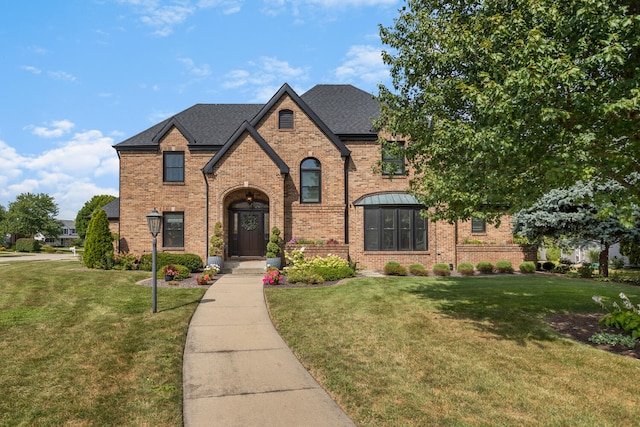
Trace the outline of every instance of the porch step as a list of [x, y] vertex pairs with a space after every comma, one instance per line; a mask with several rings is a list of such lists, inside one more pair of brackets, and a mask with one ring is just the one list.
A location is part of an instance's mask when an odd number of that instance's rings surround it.
[[265, 273], [266, 262], [264, 259], [240, 260], [225, 260], [224, 265], [222, 272], [226, 274], [258, 275], [261, 275]]

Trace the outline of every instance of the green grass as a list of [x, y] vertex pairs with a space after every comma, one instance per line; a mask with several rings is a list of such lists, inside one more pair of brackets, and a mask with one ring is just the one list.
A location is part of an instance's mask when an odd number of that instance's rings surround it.
[[3, 265], [0, 289], [0, 425], [30, 425], [47, 426], [70, 425], [138, 425], [173, 426], [182, 424], [182, 356], [188, 323], [204, 290], [158, 288], [158, 313], [151, 314], [151, 287], [136, 286], [135, 281], [150, 277], [148, 272], [92, 271], [82, 269], [80, 262], [54, 262], [22, 261]]
[[560, 336], [548, 326], [546, 319], [557, 313], [597, 312], [600, 308], [591, 299], [591, 295], [602, 295], [608, 306], [622, 290], [636, 303], [640, 303], [640, 288], [593, 281], [536, 275], [482, 278], [360, 278], [333, 287], [309, 289], [267, 289], [266, 293], [270, 312], [278, 330], [307, 368], [360, 426], [496, 426], [529, 425], [537, 426], [636, 425], [640, 416], [640, 361], [611, 354]]

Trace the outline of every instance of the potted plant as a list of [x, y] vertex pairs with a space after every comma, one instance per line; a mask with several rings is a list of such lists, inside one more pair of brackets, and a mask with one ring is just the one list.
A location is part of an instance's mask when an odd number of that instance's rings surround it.
[[281, 250], [281, 243], [280, 232], [279, 228], [274, 226], [271, 230], [271, 234], [268, 242], [266, 248], [267, 267], [272, 267], [280, 270], [281, 264], [281, 260], [280, 256]]
[[222, 269], [223, 264], [224, 242], [223, 238], [222, 223], [219, 221], [215, 223], [214, 228], [213, 235], [210, 240], [209, 255], [207, 262], [208, 265], [216, 265]]
[[173, 281], [175, 276], [179, 274], [178, 270], [174, 265], [171, 264], [164, 266], [162, 270], [164, 276], [164, 280], [168, 282]]

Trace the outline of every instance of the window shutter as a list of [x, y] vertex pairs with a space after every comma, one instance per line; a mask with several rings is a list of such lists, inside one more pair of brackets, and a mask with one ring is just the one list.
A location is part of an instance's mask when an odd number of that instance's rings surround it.
[[279, 113], [279, 129], [293, 129], [293, 111], [289, 110], [281, 110]]

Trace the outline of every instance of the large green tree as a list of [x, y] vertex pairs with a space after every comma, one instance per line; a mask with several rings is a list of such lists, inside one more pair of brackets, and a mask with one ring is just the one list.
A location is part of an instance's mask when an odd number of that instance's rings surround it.
[[[554, 189], [543, 196], [530, 207], [522, 210], [513, 216], [513, 232], [528, 238], [533, 241], [541, 242], [546, 236], [569, 246], [581, 246], [587, 243], [594, 242], [602, 246], [599, 257], [600, 273], [603, 277], [608, 277], [608, 252], [611, 245], [620, 242], [624, 239], [631, 239], [640, 237], [640, 230], [636, 227], [629, 227], [620, 221], [619, 217], [616, 213], [616, 204], [603, 200], [602, 195], [607, 195], [616, 198], [625, 191], [624, 187], [612, 180], [604, 182], [579, 182], [569, 188], [563, 189]], [[635, 218], [640, 218], [638, 209], [635, 209]], [[605, 210], [612, 215], [602, 215]], [[605, 203], [609, 206], [604, 206], [598, 203]]]
[[86, 236], [88, 224], [91, 216], [95, 210], [103, 207], [115, 199], [117, 197], [110, 195], [96, 195], [86, 202], [77, 214], [75, 222], [76, 231], [80, 237], [84, 239]]
[[57, 205], [52, 197], [43, 193], [36, 194], [28, 193], [23, 193], [18, 195], [15, 201], [10, 203], [5, 216], [0, 225], [0, 229], [4, 233], [21, 235], [31, 237], [35, 236], [39, 232], [45, 236], [50, 237], [58, 237], [62, 232], [62, 224], [55, 218], [58, 214], [59, 210]]
[[580, 180], [613, 179], [626, 189], [618, 203], [629, 208], [640, 200], [637, 185], [640, 171], [640, 0], [485, 0], [467, 1], [409, 0], [391, 27], [381, 27], [382, 42], [389, 47], [383, 53], [384, 62], [391, 66], [393, 87], [380, 86], [381, 115], [378, 125], [391, 133], [388, 142], [410, 136], [403, 149], [408, 163], [415, 169], [415, 177], [410, 182], [411, 188], [430, 210], [432, 216], [452, 220], [483, 216], [491, 220], [506, 212], [516, 212], [532, 203], [550, 189], [568, 187]]

